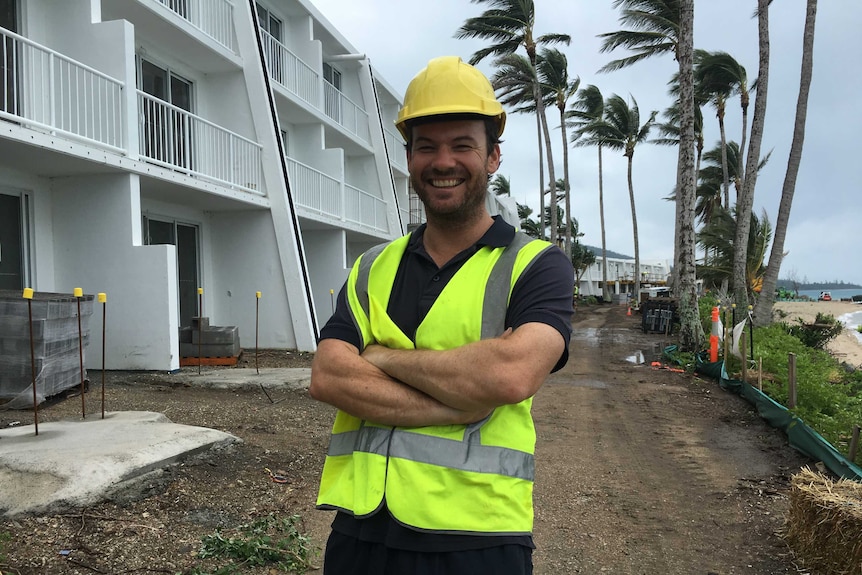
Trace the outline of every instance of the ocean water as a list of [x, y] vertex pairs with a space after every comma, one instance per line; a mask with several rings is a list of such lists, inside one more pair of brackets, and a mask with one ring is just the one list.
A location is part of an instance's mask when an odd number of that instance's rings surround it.
[[[842, 315], [837, 318], [841, 323], [855, 335], [858, 341], [862, 344], [862, 334], [858, 330], [859, 325], [862, 324], [862, 311]], [[859, 305], [862, 309], [862, 304]]]
[[[824, 290], [825, 291], [829, 291], [834, 301], [838, 301], [842, 299], [849, 299], [855, 295], [862, 295], [862, 288], [850, 288], [852, 289]], [[799, 290], [799, 296], [807, 296], [813, 300], [817, 300], [820, 294], [821, 290]]]

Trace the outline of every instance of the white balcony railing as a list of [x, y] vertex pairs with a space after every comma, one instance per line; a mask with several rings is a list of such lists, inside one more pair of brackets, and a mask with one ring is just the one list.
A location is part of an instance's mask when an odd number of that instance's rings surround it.
[[262, 30], [265, 58], [269, 74], [272, 79], [293, 94], [315, 107], [319, 109], [320, 95], [320, 75], [269, 33]]
[[349, 185], [318, 170], [291, 158], [287, 158], [290, 185], [297, 205], [304, 210], [339, 222], [346, 221], [381, 232], [387, 232], [386, 205], [384, 201], [354, 186]]
[[361, 107], [351, 100], [333, 85], [324, 81], [324, 112], [350, 132], [365, 142], [370, 141], [368, 114]]
[[383, 130], [390, 162], [401, 169], [407, 172], [407, 164], [405, 148], [405, 144], [401, 136], [393, 129], [387, 127]]
[[252, 141], [139, 90], [138, 94], [139, 116], [140, 154], [153, 163], [192, 175], [207, 178], [218, 183], [262, 195], [262, 146]]
[[382, 232], [388, 232], [386, 212], [386, 204], [383, 200], [353, 186], [345, 183], [345, 219], [354, 223], [369, 227]]
[[228, 0], [156, 0], [187, 21], [193, 26], [232, 52], [236, 53], [233, 30], [233, 4]]
[[320, 171], [288, 157], [287, 159], [291, 190], [298, 205], [305, 209], [315, 213], [337, 219], [341, 219], [343, 212], [343, 205], [340, 181], [327, 175]]
[[97, 143], [114, 151], [125, 152], [123, 128], [123, 83], [96, 70], [0, 27], [0, 117], [22, 122], [29, 126]]

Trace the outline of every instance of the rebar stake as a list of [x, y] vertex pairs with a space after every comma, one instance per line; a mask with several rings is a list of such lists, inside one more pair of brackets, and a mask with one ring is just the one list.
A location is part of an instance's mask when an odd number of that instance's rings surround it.
[[84, 370], [83, 363], [83, 343], [82, 338], [81, 315], [80, 301], [83, 296], [82, 288], [74, 288], [73, 294], [76, 299], [77, 305], [78, 334], [79, 344], [79, 355], [80, 375], [81, 381], [80, 386], [82, 406], [82, 419], [86, 419], [85, 392]]
[[105, 362], [106, 340], [106, 293], [100, 292], [97, 297], [99, 302], [102, 303], [103, 314], [102, 331], [102, 371], [101, 394], [101, 416], [103, 420], [105, 417]]
[[202, 300], [203, 288], [198, 286], [197, 291], [199, 300], [198, 333], [198, 374], [201, 375], [202, 353], [202, 322], [203, 318], [202, 307]]
[[36, 388], [36, 378], [35, 359], [32, 320], [32, 306], [33, 290], [30, 288], [25, 288], [23, 292], [23, 298], [27, 299], [28, 303], [29, 329], [30, 344], [31, 364], [31, 381], [33, 392], [34, 419], [35, 435], [38, 436], [38, 404]]
[[256, 372], [259, 376], [258, 356], [259, 326], [259, 303], [261, 296], [261, 292], [257, 290], [256, 295], [256, 307], [255, 348], [255, 364]]

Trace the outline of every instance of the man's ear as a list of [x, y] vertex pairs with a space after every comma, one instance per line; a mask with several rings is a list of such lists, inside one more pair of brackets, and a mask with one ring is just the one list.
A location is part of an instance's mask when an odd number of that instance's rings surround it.
[[501, 152], [499, 144], [495, 144], [491, 150], [488, 157], [487, 162], [487, 170], [489, 174], [493, 174], [499, 169], [501, 162]]

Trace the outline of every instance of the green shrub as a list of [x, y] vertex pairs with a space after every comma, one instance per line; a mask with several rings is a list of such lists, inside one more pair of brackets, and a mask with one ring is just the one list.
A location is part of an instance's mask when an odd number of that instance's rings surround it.
[[776, 323], [771, 326], [755, 329], [755, 350], [754, 357], [762, 359], [764, 372], [763, 391], [778, 403], [787, 406], [789, 394], [788, 389], [789, 353], [796, 355], [797, 406], [792, 412], [840, 451], [846, 453], [852, 427], [862, 421], [862, 371], [849, 372], [842, 368], [837, 360], [824, 351], [810, 347], [789, 333], [786, 326]]
[[[232, 575], [240, 572], [242, 566], [263, 566], [270, 565], [284, 572], [300, 574], [314, 568], [311, 563], [312, 557], [318, 552], [312, 547], [310, 537], [299, 530], [300, 518], [297, 514], [287, 518], [279, 518], [272, 514], [259, 518], [234, 530], [234, 534], [227, 536], [220, 530], [202, 538], [202, 547], [197, 557], [207, 560], [215, 560], [221, 563], [211, 575]], [[197, 566], [189, 575], [210, 575], [209, 571]]]
[[797, 318], [797, 324], [793, 325], [782, 323], [788, 333], [796, 337], [806, 346], [816, 349], [825, 349], [826, 345], [843, 331], [844, 325], [833, 316], [828, 314], [818, 313], [815, 320], [814, 324], [806, 324], [799, 318]]

